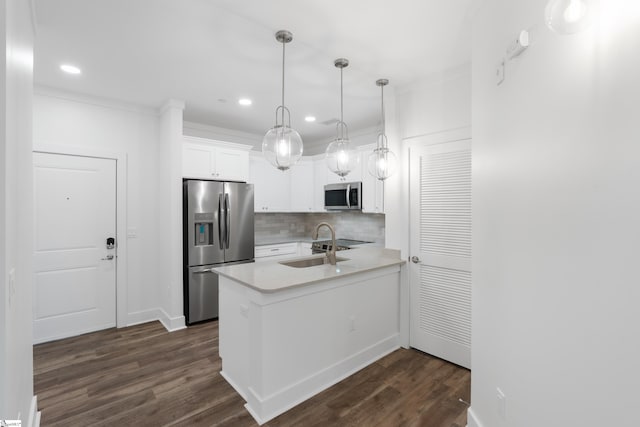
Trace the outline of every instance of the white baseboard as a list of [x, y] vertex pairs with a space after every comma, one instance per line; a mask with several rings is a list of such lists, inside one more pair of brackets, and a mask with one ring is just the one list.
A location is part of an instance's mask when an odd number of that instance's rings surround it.
[[482, 423], [479, 420], [475, 414], [472, 408], [470, 407], [467, 412], [468, 413], [467, 420], [467, 427], [483, 427]]
[[144, 310], [127, 314], [127, 327], [141, 324], [146, 323], [153, 321], [159, 320], [161, 317], [161, 313], [159, 309], [155, 308], [153, 309]]
[[[245, 407], [260, 425], [270, 420], [355, 373], [399, 348], [399, 335], [395, 334], [356, 353], [302, 380], [268, 396], [260, 396], [250, 386], [245, 399], [247, 403]], [[237, 390], [233, 382], [229, 382]]]
[[159, 308], [159, 317], [158, 319], [169, 332], [171, 332], [182, 329], [185, 329], [186, 327], [185, 317], [183, 316], [170, 317], [162, 308]]
[[31, 402], [28, 416], [28, 420], [27, 427], [40, 427], [40, 419], [41, 413], [37, 409], [37, 396], [33, 396]]

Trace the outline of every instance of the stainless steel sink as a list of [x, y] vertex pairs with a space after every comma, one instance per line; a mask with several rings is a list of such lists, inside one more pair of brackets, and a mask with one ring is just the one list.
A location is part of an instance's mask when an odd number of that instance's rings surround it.
[[[297, 268], [304, 268], [326, 264], [330, 265], [328, 260], [326, 256], [317, 257], [301, 259], [289, 261], [280, 261], [279, 263], [286, 266]], [[348, 261], [348, 259], [340, 257], [337, 257], [335, 262]]]

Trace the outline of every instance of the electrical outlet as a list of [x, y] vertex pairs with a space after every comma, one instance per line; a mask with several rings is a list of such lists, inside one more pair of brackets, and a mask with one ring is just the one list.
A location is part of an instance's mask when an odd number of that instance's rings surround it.
[[497, 408], [498, 413], [502, 418], [502, 419], [506, 420], [506, 397], [502, 390], [500, 388], [496, 388]]

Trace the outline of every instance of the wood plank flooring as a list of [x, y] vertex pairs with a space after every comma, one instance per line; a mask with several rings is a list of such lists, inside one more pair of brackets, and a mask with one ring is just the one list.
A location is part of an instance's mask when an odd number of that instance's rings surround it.
[[[218, 355], [218, 324], [217, 320], [168, 334], [159, 321], [121, 329], [112, 329], [34, 346], [34, 384], [42, 417], [41, 426], [257, 426], [244, 407], [244, 402], [220, 375], [221, 361]], [[467, 405], [457, 399], [470, 400], [470, 371], [415, 350], [400, 349], [269, 422], [266, 426], [405, 426], [465, 427]]]

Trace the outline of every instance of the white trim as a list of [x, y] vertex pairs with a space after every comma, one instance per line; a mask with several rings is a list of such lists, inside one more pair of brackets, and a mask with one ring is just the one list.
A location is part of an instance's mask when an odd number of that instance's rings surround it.
[[178, 316], [173, 318], [168, 315], [164, 309], [159, 308], [159, 317], [158, 319], [163, 325], [168, 332], [172, 332], [186, 328], [185, 318], [184, 315]]
[[128, 284], [127, 279], [127, 213], [128, 209], [127, 202], [127, 152], [100, 150], [79, 146], [75, 147], [43, 143], [34, 144], [34, 152], [58, 154], [87, 157], [95, 157], [116, 160], [116, 231], [117, 253], [116, 284], [116, 327], [127, 327]]
[[424, 144], [428, 145], [432, 145], [462, 140], [471, 139], [472, 135], [470, 126], [466, 126], [459, 128], [451, 129], [428, 134], [417, 135], [409, 137], [403, 139], [402, 142], [410, 147]]
[[40, 423], [40, 419], [41, 413], [37, 409], [37, 396], [34, 395], [32, 398], [27, 419], [27, 423], [26, 427], [39, 427]]
[[162, 314], [159, 308], [154, 308], [126, 314], [127, 315], [127, 321], [126, 326], [128, 327], [132, 326], [151, 322], [156, 321], [160, 321]]
[[241, 144], [223, 141], [206, 138], [193, 136], [183, 135], [183, 140], [186, 142], [200, 144], [209, 146], [213, 145], [217, 147], [227, 148], [239, 150], [248, 151], [252, 150], [254, 147], [250, 145]]
[[69, 92], [43, 85], [36, 85], [34, 88], [34, 95], [60, 99], [67, 101], [71, 101], [111, 109], [149, 115], [155, 117], [159, 116], [158, 109], [134, 104], [112, 99]]
[[467, 427], [483, 427], [482, 423], [479, 420], [471, 407], [469, 407], [467, 413]]
[[[231, 142], [244, 143], [248, 144], [257, 149], [260, 148], [264, 134], [256, 134], [227, 128], [188, 121], [183, 121], [183, 133], [187, 136], [197, 136], [190, 134], [197, 133], [207, 133], [211, 135], [210, 139], [217, 139], [221, 138], [225, 140], [231, 140]], [[204, 138], [209, 138], [205, 136]]]
[[185, 108], [185, 101], [176, 99], [170, 99], [164, 104], [163, 104], [161, 108], [158, 110], [159, 115], [163, 115], [164, 114], [169, 110], [175, 109], [180, 110], [184, 110]]

